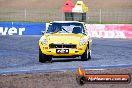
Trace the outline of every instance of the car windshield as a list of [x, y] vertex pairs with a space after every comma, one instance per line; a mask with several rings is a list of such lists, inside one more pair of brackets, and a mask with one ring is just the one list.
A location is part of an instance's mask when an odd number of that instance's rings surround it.
[[83, 24], [79, 23], [51, 23], [53, 24], [49, 25], [47, 32], [48, 33], [59, 33], [57, 32], [62, 33], [73, 33], [77, 34], [80, 33], [84, 33], [84, 31]]

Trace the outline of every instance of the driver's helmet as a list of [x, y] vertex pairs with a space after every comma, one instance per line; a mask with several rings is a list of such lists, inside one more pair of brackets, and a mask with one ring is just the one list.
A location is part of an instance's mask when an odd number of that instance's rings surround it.
[[74, 27], [72, 33], [81, 33], [82, 31], [83, 30], [79, 27]]

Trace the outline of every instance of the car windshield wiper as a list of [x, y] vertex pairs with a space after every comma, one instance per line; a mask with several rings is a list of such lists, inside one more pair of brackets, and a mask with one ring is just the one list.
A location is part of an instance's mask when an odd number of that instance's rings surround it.
[[84, 33], [76, 33], [72, 32], [70, 33], [77, 34], [82, 34], [87, 35]]
[[74, 34], [81, 34], [79, 33], [75, 33], [71, 32]]
[[54, 32], [48, 32], [51, 34], [57, 33], [61, 30]]
[[47, 32], [51, 34], [52, 34], [60, 32], [63, 30], [66, 32], [69, 33], [68, 31], [63, 28], [62, 29], [62, 30], [58, 30], [54, 32]]

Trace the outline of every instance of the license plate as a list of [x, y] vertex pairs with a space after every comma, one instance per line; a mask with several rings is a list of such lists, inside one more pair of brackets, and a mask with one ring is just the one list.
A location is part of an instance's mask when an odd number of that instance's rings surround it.
[[59, 54], [68, 54], [69, 53], [69, 49], [56, 49], [56, 53]]

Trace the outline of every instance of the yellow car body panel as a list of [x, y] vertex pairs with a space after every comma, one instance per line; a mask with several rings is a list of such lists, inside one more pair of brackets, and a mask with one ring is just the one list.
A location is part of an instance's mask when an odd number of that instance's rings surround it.
[[[80, 34], [66, 33], [55, 33], [51, 34], [49, 33], [45, 33], [41, 38], [39, 41], [39, 47], [42, 53], [46, 55], [53, 56], [81, 56], [85, 51], [88, 46], [89, 48], [89, 52], [91, 49], [92, 41], [90, 37], [84, 34]], [[76, 48], [64, 48], [63, 49], [67, 49], [69, 50], [68, 54], [62, 54], [64, 53], [58, 54], [56, 51], [56, 49], [62, 49], [62, 48], [50, 48], [49, 45], [52, 44], [62, 44], [60, 45], [67, 44], [72, 44], [76, 45]], [[83, 39], [81, 38], [86, 38], [86, 42], [82, 45], [80, 45], [80, 39]], [[47, 42], [46, 43], [45, 45], [43, 44], [41, 39], [42, 39], [45, 38]]]

